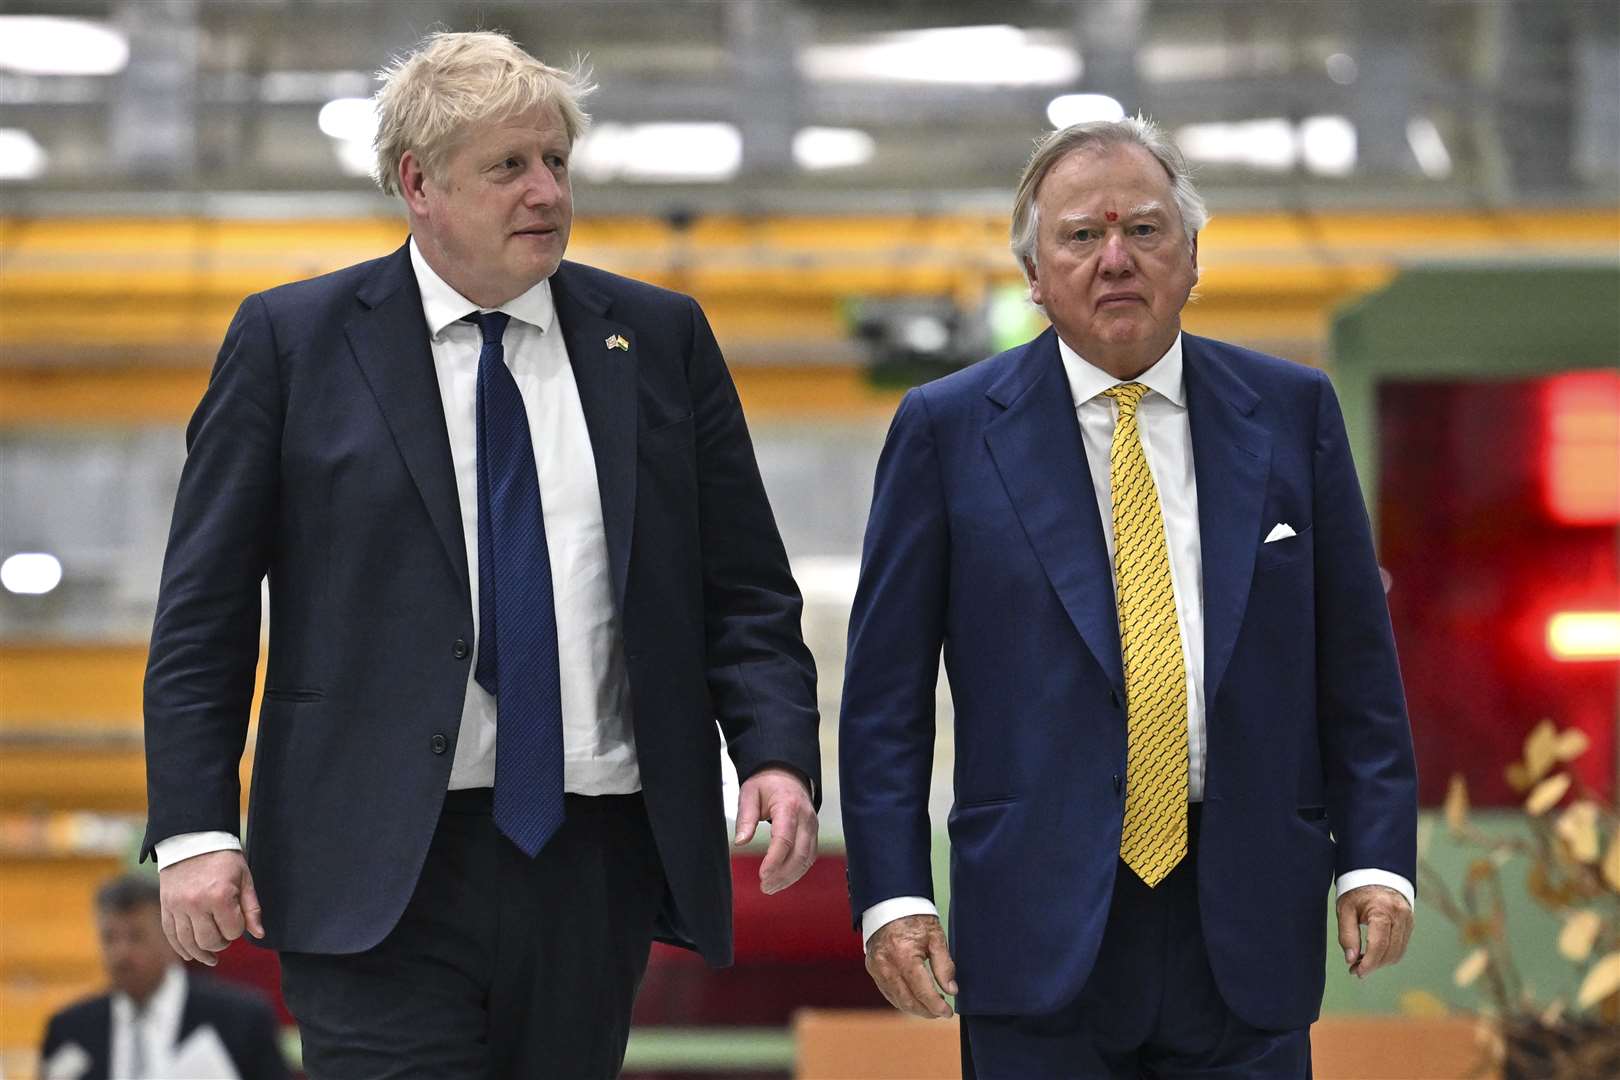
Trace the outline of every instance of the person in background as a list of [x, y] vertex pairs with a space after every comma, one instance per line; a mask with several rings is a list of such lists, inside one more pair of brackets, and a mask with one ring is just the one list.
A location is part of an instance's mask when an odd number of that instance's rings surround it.
[[[144, 694], [150, 818], [144, 848], [161, 866], [165, 926], [177, 951], [204, 963], [245, 931], [281, 953], [284, 997], [301, 1027], [305, 1063], [314, 1077], [609, 1077], [621, 1068], [633, 1000], [655, 937], [695, 949], [717, 967], [732, 960], [731, 889], [717, 719], [742, 782], [735, 842], [747, 842], [762, 818], [773, 826], [759, 885], [772, 893], [798, 881], [816, 856], [819, 756], [814, 664], [800, 634], [801, 600], [761, 480], [737, 394], [705, 316], [691, 298], [565, 260], [573, 214], [570, 157], [586, 127], [584, 78], [543, 64], [500, 33], [436, 33], [384, 71], [377, 99], [379, 184], [403, 200], [411, 237], [389, 256], [249, 297], [234, 318], [192, 423], [161, 585]], [[244, 851], [239, 836], [239, 772], [259, 651], [261, 581], [268, 575], [269, 648]]]
[[68, 1006], [49, 1019], [41, 1052], [41, 1075], [49, 1080], [155, 1080], [181, 1075], [199, 1075], [192, 1066], [210, 1068], [210, 1074], [247, 1080], [281, 1080], [289, 1075], [278, 1041], [278, 1026], [272, 1007], [256, 993], [185, 971], [166, 941], [162, 930], [158, 882], [147, 876], [130, 874], [112, 879], [98, 888], [93, 905], [104, 970], [111, 984], [110, 991]]
[[[1309, 1033], [1324, 993], [1323, 901], [1336, 878], [1338, 940], [1348, 972], [1360, 978], [1401, 958], [1413, 924], [1417, 782], [1402, 684], [1368, 521], [1333, 388], [1322, 372], [1181, 331], [1181, 312], [1198, 277], [1199, 234], [1208, 216], [1178, 150], [1153, 124], [1140, 118], [1060, 129], [1040, 142], [1017, 189], [1012, 219], [1013, 251], [1052, 327], [1027, 344], [907, 393], [881, 455], [851, 625], [840, 737], [842, 801], [854, 915], [865, 937], [868, 969], [893, 1005], [925, 1017], [951, 1013], [940, 991], [958, 994], [965, 1075], [982, 1077], [1309, 1076]], [[956, 713], [949, 945], [932, 903], [928, 795], [935, 722], [934, 692], [942, 645]]]

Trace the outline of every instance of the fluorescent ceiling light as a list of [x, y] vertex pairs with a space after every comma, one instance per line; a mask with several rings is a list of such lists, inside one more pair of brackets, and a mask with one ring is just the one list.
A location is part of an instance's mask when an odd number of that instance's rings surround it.
[[857, 167], [870, 161], [875, 153], [875, 142], [869, 134], [858, 129], [818, 127], [806, 127], [795, 133], [792, 146], [793, 157], [800, 168], [810, 171]]
[[1357, 149], [1356, 129], [1345, 117], [1335, 116], [1308, 117], [1296, 127], [1285, 118], [1267, 118], [1233, 122], [1187, 125], [1176, 132], [1176, 141], [1190, 161], [1242, 167], [1268, 172], [1286, 172], [1300, 164], [1318, 175], [1343, 176], [1354, 171]]
[[333, 145], [341, 168], [346, 175], [355, 176], [374, 176], [377, 162], [374, 144], [368, 139], [344, 139], [335, 141]]
[[717, 182], [731, 179], [741, 167], [742, 139], [739, 131], [733, 124], [717, 122], [670, 122], [635, 124], [602, 123], [594, 126], [575, 148], [571, 164], [584, 178], [599, 182], [617, 180], [655, 182]]
[[1061, 129], [1075, 124], [1096, 121], [1116, 121], [1124, 118], [1124, 107], [1114, 98], [1099, 94], [1067, 94], [1053, 99], [1047, 106], [1047, 116], [1054, 128]]
[[62, 577], [62, 566], [55, 556], [44, 553], [16, 553], [0, 564], [0, 585], [14, 594], [39, 595], [48, 593], [57, 587]]
[[373, 100], [369, 98], [345, 97], [330, 101], [321, 108], [318, 117], [318, 124], [322, 132], [332, 138], [342, 140], [372, 140], [377, 129], [378, 121]]
[[1175, 140], [1189, 159], [1206, 163], [1244, 166], [1263, 171], [1286, 171], [1294, 167], [1298, 155], [1293, 125], [1280, 117], [1226, 123], [1208, 123], [1188, 125], [1178, 130]]
[[375, 102], [369, 97], [344, 97], [328, 101], [318, 113], [318, 125], [321, 131], [335, 141], [334, 149], [343, 172], [352, 176], [369, 176], [374, 174], [376, 163], [374, 140], [378, 125]]
[[1407, 141], [1422, 171], [1431, 179], [1444, 179], [1452, 173], [1452, 160], [1436, 125], [1426, 117], [1413, 117], [1408, 122], [1406, 129]]
[[802, 74], [812, 80], [866, 82], [875, 81], [970, 85], [1061, 85], [1075, 82], [1083, 71], [1080, 56], [1060, 35], [1044, 32], [1027, 32], [1010, 25], [937, 28], [872, 35], [855, 43], [811, 45], [800, 52], [798, 62]]
[[28, 15], [0, 15], [0, 69], [35, 75], [109, 75], [122, 71], [128, 64], [129, 48], [126, 36], [105, 23], [82, 19]]
[[43, 175], [48, 161], [48, 154], [27, 130], [14, 128], [0, 128], [0, 181], [27, 180]]
[[1357, 155], [1357, 134], [1354, 126], [1345, 116], [1311, 116], [1302, 122], [1299, 129], [1300, 147], [1304, 163], [1307, 169], [1320, 175], [1345, 176], [1354, 171]]

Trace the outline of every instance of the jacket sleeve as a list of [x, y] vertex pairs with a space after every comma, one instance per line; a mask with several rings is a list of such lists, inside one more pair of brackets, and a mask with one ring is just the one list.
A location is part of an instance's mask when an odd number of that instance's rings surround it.
[[944, 491], [926, 400], [919, 389], [902, 399], [877, 465], [873, 501], [864, 541], [861, 573], [850, 622], [839, 740], [840, 789], [854, 920], [872, 905], [895, 896], [933, 897], [928, 803], [935, 731], [935, 695], [947, 610], [950, 550]]
[[1317, 708], [1329, 817], [1337, 844], [1337, 874], [1359, 869], [1383, 869], [1415, 883], [1417, 807], [1415, 762], [1405, 700], [1388, 609], [1372, 541], [1370, 525], [1353, 464], [1341, 410], [1326, 375], [1320, 376], [1314, 452], [1314, 557], [1317, 664]]
[[151, 856], [155, 842], [179, 833], [213, 831], [237, 834], [240, 823], [239, 763], [245, 744], [260, 641], [261, 585], [271, 561], [276, 524], [282, 407], [273, 330], [263, 298], [254, 295], [243, 302], [228, 330], [205, 393], [186, 430], [187, 456], [179, 483], [161, 581], [145, 681], [144, 702], [149, 821], [141, 858]]
[[817, 806], [822, 792], [814, 661], [801, 634], [802, 602], [763, 486], [738, 396], [710, 327], [695, 302], [691, 303], [692, 333], [687, 374], [694, 412], [708, 687], [738, 775], [745, 778], [767, 764], [788, 765], [808, 778]]

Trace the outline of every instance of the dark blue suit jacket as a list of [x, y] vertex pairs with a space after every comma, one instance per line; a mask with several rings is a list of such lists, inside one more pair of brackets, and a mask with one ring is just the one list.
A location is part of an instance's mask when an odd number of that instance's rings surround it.
[[[474, 631], [463, 529], [427, 326], [407, 247], [387, 257], [247, 298], [230, 326], [206, 393], [191, 422], [154, 627], [145, 690], [149, 822], [144, 851], [175, 833], [239, 828], [238, 761], [244, 746], [260, 636], [260, 581], [269, 574], [270, 642], [245, 843], [272, 948], [338, 954], [369, 949], [394, 926], [413, 889], [438, 819], [458, 736]], [[643, 792], [669, 887], [660, 936], [697, 948], [716, 965], [731, 959], [729, 858], [721, 798], [718, 717], [741, 775], [778, 761], [820, 784], [813, 662], [799, 635], [800, 600], [760, 479], [736, 392], [706, 320], [691, 298], [566, 261], [550, 280], [596, 461], [615, 603], [622, 623]], [[604, 345], [623, 335], [628, 351]]]
[[[963, 1013], [1044, 1014], [1071, 1002], [1091, 971], [1108, 913], [1121, 833], [1126, 746], [1124, 688], [1110, 568], [1074, 405], [1052, 330], [1029, 343], [907, 394], [881, 457], [850, 633], [840, 743], [842, 800], [854, 913], [897, 895], [931, 896], [927, 799], [934, 733], [934, 690], [941, 646], [955, 705], [955, 805], [950, 816], [952, 941]], [[1197, 884], [1211, 964], [1228, 1006], [1255, 1027], [1294, 1029], [1315, 1019], [1325, 982], [1325, 897], [1335, 872], [1378, 867], [1415, 879], [1415, 774], [1402, 687], [1369, 527], [1336, 399], [1322, 372], [1186, 334], [1183, 352], [1201, 531], [1208, 756]], [[1265, 545], [1263, 538], [1283, 521], [1297, 536]]]

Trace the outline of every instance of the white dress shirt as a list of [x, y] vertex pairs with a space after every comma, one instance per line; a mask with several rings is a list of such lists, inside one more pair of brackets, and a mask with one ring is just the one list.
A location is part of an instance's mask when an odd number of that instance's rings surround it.
[[[519, 388], [528, 417], [539, 477], [557, 623], [563, 724], [565, 790], [584, 795], [627, 794], [640, 790], [621, 628], [614, 606], [597, 474], [582, 406], [547, 279], [498, 308], [512, 317], [503, 337], [505, 361]], [[453, 289], [429, 266], [412, 238], [409, 248], [430, 335], [430, 347], [443, 406], [465, 540], [474, 625], [479, 625], [479, 571], [477, 536], [476, 392], [481, 332], [462, 318], [481, 309]], [[449, 783], [451, 789], [492, 786], [495, 772], [497, 702], [472, 678], [481, 641], [476, 641]], [[155, 844], [160, 869], [199, 853], [241, 848], [239, 838], [225, 831], [178, 834]]]
[[[611, 578], [595, 462], [575, 379], [554, 307], [548, 279], [498, 309], [513, 317], [504, 335], [504, 356], [523, 397], [536, 457], [556, 610], [562, 700], [565, 791], [585, 795], [626, 794], [640, 790], [621, 632], [611, 593]], [[422, 298], [444, 410], [462, 517], [475, 626], [479, 612], [477, 531], [476, 388], [481, 335], [477, 326], [459, 320], [479, 309], [443, 281], [423, 259], [413, 238], [409, 246]], [[495, 773], [496, 700], [471, 678], [475, 652], [449, 786], [453, 789], [492, 786]]]
[[144, 1009], [138, 1009], [128, 995], [116, 991], [111, 998], [111, 1028], [109, 1044], [109, 1076], [115, 1078], [137, 1077], [146, 1080], [174, 1075], [173, 1059], [188, 989], [186, 977], [180, 964], [171, 964]]
[[[1179, 333], [1164, 356], [1135, 379], [1121, 380], [1084, 360], [1060, 338], [1058, 346], [1076, 410], [1112, 573], [1114, 548], [1109, 460], [1119, 406], [1103, 392], [1130, 380], [1149, 387], [1138, 408], [1138, 428], [1159, 498], [1169, 551], [1172, 582], [1187, 676], [1189, 779], [1189, 800], [1199, 802], [1203, 797], [1207, 758], [1204, 685], [1204, 652], [1203, 587], [1196, 480], [1184, 379], [1182, 339]], [[867, 908], [862, 917], [863, 944], [883, 924], [911, 914], [938, 914], [934, 905], [923, 897], [895, 897]], [[1412, 884], [1398, 874], [1365, 868], [1341, 875], [1335, 884], [1340, 894], [1360, 885], [1381, 884], [1397, 889], [1412, 904], [1415, 893]]]

